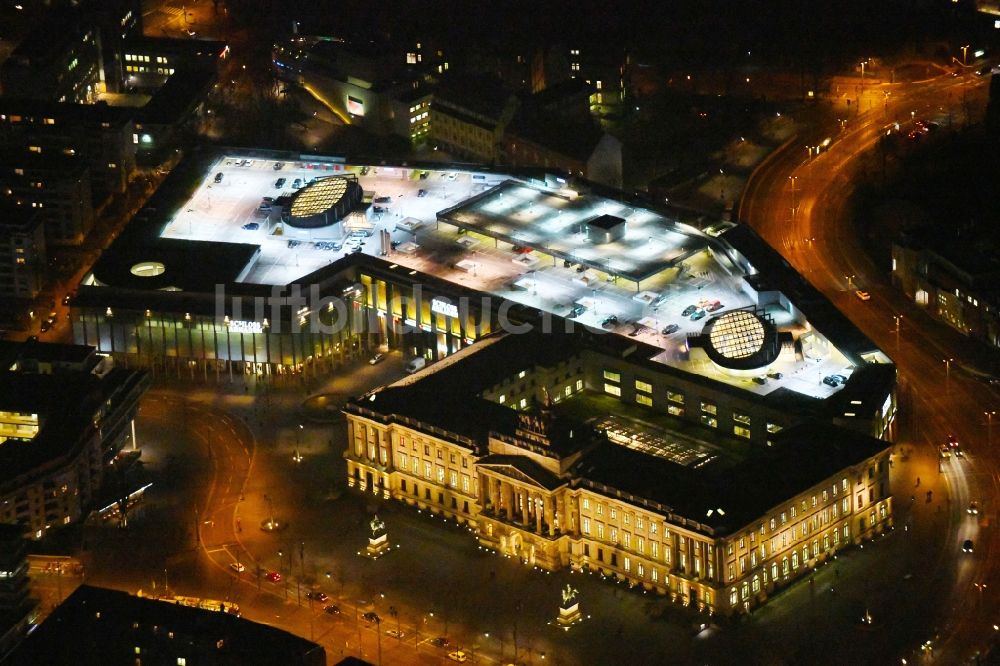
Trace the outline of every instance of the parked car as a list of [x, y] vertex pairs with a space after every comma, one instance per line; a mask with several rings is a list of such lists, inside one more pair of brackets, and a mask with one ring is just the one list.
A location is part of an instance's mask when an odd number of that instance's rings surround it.
[[707, 305], [705, 309], [709, 312], [714, 312], [721, 309], [725, 307], [720, 301], [716, 300]]
[[374, 611], [370, 611], [363, 614], [362, 617], [366, 622], [372, 623], [380, 621], [379, 617]]
[[766, 385], [768, 382], [768, 378], [765, 376], [756, 376], [751, 379], [755, 384], [762, 385]]
[[609, 329], [615, 327], [619, 322], [618, 317], [614, 315], [609, 315], [602, 320], [601, 325], [604, 328]]
[[963, 552], [968, 553], [972, 553], [974, 549], [974, 542], [970, 539], [968, 539], [963, 542], [962, 548]]
[[939, 445], [939, 457], [942, 459], [947, 459], [951, 457], [951, 452], [950, 448], [945, 445]]
[[841, 383], [832, 375], [823, 378], [822, 383], [830, 387], [838, 387]]
[[380, 362], [384, 359], [384, 353], [376, 353], [369, 359], [369, 364], [374, 365]]
[[390, 636], [401, 640], [406, 636], [405, 632], [401, 630], [393, 629], [387, 629], [385, 633]]
[[689, 316], [699, 309], [698, 305], [689, 305], [681, 312], [682, 316], [687, 317]]
[[285, 163], [283, 162], [276, 162], [273, 166], [274, 171], [278, 171], [285, 167]]
[[767, 373], [767, 377], [774, 379], [783, 379], [783, 373], [775, 370], [769, 370]]
[[689, 318], [691, 321], [695, 321], [699, 320], [703, 318], [707, 315], [707, 310], [699, 308], [693, 312]]
[[427, 193], [428, 193], [427, 190], [423, 189], [419, 189], [417, 193], [417, 197], [421, 198], [426, 197]]
[[255, 222], [250, 222], [242, 225], [242, 230], [254, 231], [259, 229], [259, 223]]
[[448, 654], [448, 658], [453, 661], [460, 662], [464, 662], [468, 661], [468, 655], [464, 651], [458, 650]]
[[301, 178], [297, 178], [293, 181], [292, 185], [292, 189], [299, 189], [303, 186], [303, 182]]
[[237, 562], [233, 562], [228, 566], [234, 571], [238, 573], [243, 573], [245, 570], [245, 566], [241, 563]]
[[574, 305], [570, 312], [568, 316], [570, 318], [574, 318], [579, 316], [586, 312], [587, 308], [582, 305]]
[[673, 334], [678, 331], [680, 327], [676, 323], [671, 323], [662, 329], [662, 334], [667, 335]]
[[360, 171], [360, 175], [364, 176], [369, 174], [369, 170], [370, 170], [368, 166], [363, 166]]
[[324, 607], [324, 612], [328, 614], [335, 615], [340, 614], [341, 610], [336, 604], [332, 604]]
[[222, 172], [218, 172], [214, 177], [214, 182], [216, 183], [220, 183], [222, 182], [224, 178], [224, 174]]
[[275, 181], [274, 186], [276, 189], [280, 189], [284, 187], [287, 181], [287, 179], [283, 177], [279, 178]]
[[979, 506], [977, 501], [971, 501], [968, 506], [967, 513], [971, 515], [978, 515], [979, 511]]
[[429, 173], [425, 170], [424, 170], [419, 173], [419, 179], [424, 180], [428, 178]]
[[450, 641], [448, 638], [441, 636], [431, 639], [430, 643], [434, 646], [441, 648], [446, 648], [450, 645]]
[[307, 593], [306, 598], [322, 603], [328, 601], [329, 598], [327, 594], [321, 591], [313, 591]]
[[265, 577], [270, 582], [274, 583], [281, 582], [282, 578], [281, 574], [276, 571], [271, 571], [266, 574]]

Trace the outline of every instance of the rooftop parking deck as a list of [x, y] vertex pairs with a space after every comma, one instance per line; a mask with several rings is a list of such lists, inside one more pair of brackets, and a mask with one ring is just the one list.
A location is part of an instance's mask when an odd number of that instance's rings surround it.
[[[839, 390], [842, 383], [824, 382], [831, 375], [851, 376], [852, 363], [818, 333], [778, 303], [762, 307], [781, 332], [792, 332], [802, 350], [786, 350], [771, 365], [755, 374], [727, 372], [688, 349], [687, 337], [700, 334], [712, 316], [759, 304], [747, 289], [741, 272], [714, 250], [709, 236], [657, 213], [606, 198], [565, 189], [548, 190], [493, 173], [248, 158], [230, 154], [211, 167], [195, 193], [163, 227], [163, 238], [260, 245], [261, 253], [244, 281], [284, 286], [356, 250], [438, 277], [662, 348], [654, 360], [763, 395], [782, 388], [821, 399]], [[267, 200], [290, 194], [309, 180], [345, 174], [356, 175], [364, 191], [366, 204], [336, 224], [314, 229], [300, 229], [281, 224]], [[607, 214], [626, 221], [621, 238], [596, 244], [586, 230], [587, 221]], [[388, 231], [390, 244], [383, 248], [379, 232]]]

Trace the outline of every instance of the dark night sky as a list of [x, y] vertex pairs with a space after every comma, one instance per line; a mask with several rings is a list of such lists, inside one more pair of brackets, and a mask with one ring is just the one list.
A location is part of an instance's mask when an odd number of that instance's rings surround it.
[[719, 62], [745, 55], [748, 49], [767, 60], [778, 61], [805, 58], [837, 58], [837, 53], [877, 53], [892, 50], [899, 40], [915, 40], [933, 30], [940, 33], [958, 6], [939, 0], [840, 0], [832, 1], [794, 0], [662, 0], [658, 2], [625, 2], [586, 0], [578, 2], [529, 2], [524, 0], [491, 2], [435, 0], [382, 2], [370, 0], [259, 0], [253, 5], [268, 4], [282, 32], [281, 20], [301, 19], [304, 31], [359, 38], [388, 33], [393, 37], [440, 41], [454, 52], [464, 45], [487, 44], [576, 44], [588, 48], [603, 44], [609, 48], [627, 45], [643, 59], [692, 64], [708, 59]]

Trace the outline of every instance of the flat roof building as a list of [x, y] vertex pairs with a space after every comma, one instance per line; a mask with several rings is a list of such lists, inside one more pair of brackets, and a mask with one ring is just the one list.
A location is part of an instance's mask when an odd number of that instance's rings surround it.
[[44, 222], [38, 209], [27, 206], [0, 205], [0, 299], [32, 299], [37, 296], [42, 287], [47, 263]]
[[12, 665], [69, 663], [96, 664], [106, 663], [211, 664], [281, 664], [311, 666], [325, 666], [325, 651], [320, 645], [276, 628], [242, 619], [231, 614], [133, 596], [125, 592], [81, 584], [32, 634], [9, 658]]
[[133, 434], [132, 426], [139, 400], [150, 382], [145, 372], [113, 368], [111, 360], [97, 354], [93, 347], [30, 342], [0, 342], [0, 471], [0, 522], [20, 524], [35, 540], [41, 538], [48, 530], [82, 519], [92, 507], [103, 480], [105, 466]]

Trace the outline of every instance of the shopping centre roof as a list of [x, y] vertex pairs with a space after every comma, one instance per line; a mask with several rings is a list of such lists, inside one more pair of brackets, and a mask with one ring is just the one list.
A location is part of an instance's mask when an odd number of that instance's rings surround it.
[[[705, 247], [710, 239], [700, 232], [652, 211], [593, 194], [580, 194], [573, 190], [545, 190], [513, 180], [508, 180], [482, 193], [438, 213], [439, 219], [464, 229], [550, 254], [556, 257], [633, 280], [640, 281], [659, 273]], [[624, 237], [609, 243], [595, 244], [587, 237], [587, 226], [597, 221], [620, 217], [626, 222]]]

